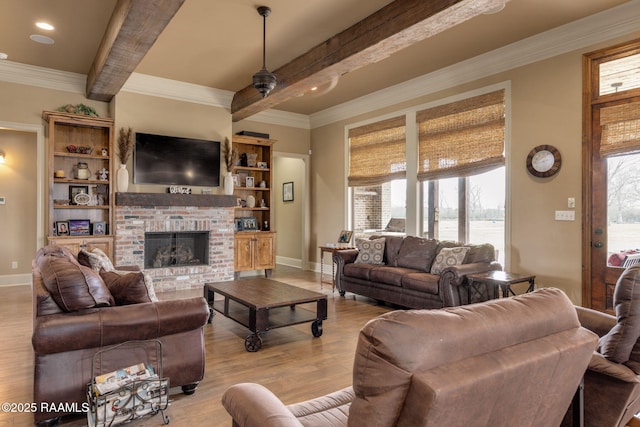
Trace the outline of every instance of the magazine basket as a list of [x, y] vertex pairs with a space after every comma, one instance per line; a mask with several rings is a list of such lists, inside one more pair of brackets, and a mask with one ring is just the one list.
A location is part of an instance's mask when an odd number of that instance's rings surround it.
[[[92, 366], [92, 379], [87, 388], [87, 397], [90, 408], [87, 415], [89, 427], [108, 427], [123, 424], [147, 415], [161, 414], [165, 425], [171, 421], [164, 411], [168, 408], [169, 399], [169, 379], [162, 376], [162, 343], [158, 340], [147, 340], [145, 341], [129, 341], [101, 350], [94, 355]], [[144, 346], [149, 349], [150, 345], [154, 347], [156, 366], [151, 366], [148, 360], [139, 362], [152, 367], [152, 375], [142, 379], [125, 380], [127, 384], [118, 384], [117, 388], [103, 393], [99, 393], [96, 378], [103, 373], [102, 364], [103, 356], [110, 352], [125, 351]]]

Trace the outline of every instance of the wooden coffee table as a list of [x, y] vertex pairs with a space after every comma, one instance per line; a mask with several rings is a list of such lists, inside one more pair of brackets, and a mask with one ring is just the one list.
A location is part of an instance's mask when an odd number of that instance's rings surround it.
[[[321, 293], [311, 291], [266, 278], [254, 278], [223, 282], [209, 283], [204, 285], [204, 296], [210, 307], [210, 315], [209, 322], [211, 322], [214, 314], [214, 310], [235, 321], [247, 327], [252, 333], [245, 340], [245, 350], [252, 352], [258, 351], [262, 346], [262, 339], [260, 334], [268, 330], [312, 321], [311, 330], [314, 337], [322, 336], [322, 321], [327, 318], [327, 296]], [[316, 303], [315, 312], [298, 305]], [[215, 294], [223, 295], [224, 299], [214, 300]]]

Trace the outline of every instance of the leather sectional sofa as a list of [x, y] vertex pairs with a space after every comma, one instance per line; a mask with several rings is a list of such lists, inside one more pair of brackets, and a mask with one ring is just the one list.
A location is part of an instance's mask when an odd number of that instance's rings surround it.
[[[79, 412], [87, 408], [87, 389], [97, 365], [99, 373], [107, 373], [143, 362], [158, 368], [157, 340], [161, 341], [163, 377], [168, 377], [170, 387], [181, 386], [185, 394], [192, 394], [204, 375], [205, 363], [203, 328], [210, 316], [206, 301], [201, 297], [163, 301], [158, 301], [143, 272], [123, 272], [98, 270], [80, 264], [77, 258], [66, 248], [53, 245], [39, 250], [32, 264], [33, 286], [33, 328], [32, 343], [35, 355], [34, 372], [34, 400], [38, 408], [54, 408], [54, 410], [35, 412], [36, 425], [56, 425], [58, 417], [71, 413], [75, 407]], [[98, 361], [93, 358], [100, 351], [128, 341], [140, 341], [140, 345], [132, 347], [125, 351], [102, 352]]]
[[361, 240], [357, 242], [358, 249], [334, 251], [333, 260], [337, 264], [335, 280], [336, 286], [342, 296], [349, 292], [408, 308], [439, 308], [483, 301], [493, 298], [493, 290], [480, 285], [477, 292], [472, 293], [473, 299], [469, 302], [466, 275], [492, 270], [501, 270], [501, 265], [495, 261], [495, 248], [490, 244], [471, 245], [450, 241], [441, 241], [411, 236], [377, 236], [367, 240]]

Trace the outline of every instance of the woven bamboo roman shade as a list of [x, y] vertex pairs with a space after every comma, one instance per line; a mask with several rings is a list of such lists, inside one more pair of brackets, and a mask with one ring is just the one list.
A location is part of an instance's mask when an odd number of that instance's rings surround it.
[[602, 128], [602, 132], [600, 144], [600, 154], [603, 156], [610, 156], [618, 154], [630, 154], [640, 152], [640, 102], [635, 102], [615, 106], [605, 107], [600, 110], [600, 124]]
[[422, 181], [453, 177], [459, 177], [477, 174], [504, 165], [505, 115], [505, 90], [493, 92], [417, 112], [416, 120], [418, 124], [419, 136], [419, 152], [418, 179]]
[[405, 116], [394, 118], [351, 129], [348, 134], [350, 146], [348, 186], [363, 186], [378, 185], [396, 179], [406, 178], [406, 158], [405, 154], [406, 138], [406, 123]]

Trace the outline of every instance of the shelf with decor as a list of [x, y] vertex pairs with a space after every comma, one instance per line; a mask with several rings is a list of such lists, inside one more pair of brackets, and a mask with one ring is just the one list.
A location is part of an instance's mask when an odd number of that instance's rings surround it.
[[42, 116], [47, 125], [48, 152], [46, 198], [49, 206], [46, 211], [47, 237], [48, 242], [66, 246], [76, 251], [82, 248], [99, 247], [112, 257], [113, 235], [109, 227], [112, 222], [113, 212], [113, 120], [109, 118], [101, 118], [54, 111], [43, 111]]
[[273, 144], [277, 141], [267, 138], [245, 135], [233, 135], [232, 144], [238, 156], [233, 165], [231, 171], [235, 183], [233, 193], [238, 201], [238, 206], [234, 209], [236, 224], [236, 241], [235, 266], [236, 276], [240, 271], [264, 269], [268, 278], [275, 265], [275, 232], [271, 229], [273, 222], [273, 193], [272, 189], [273, 179]]

